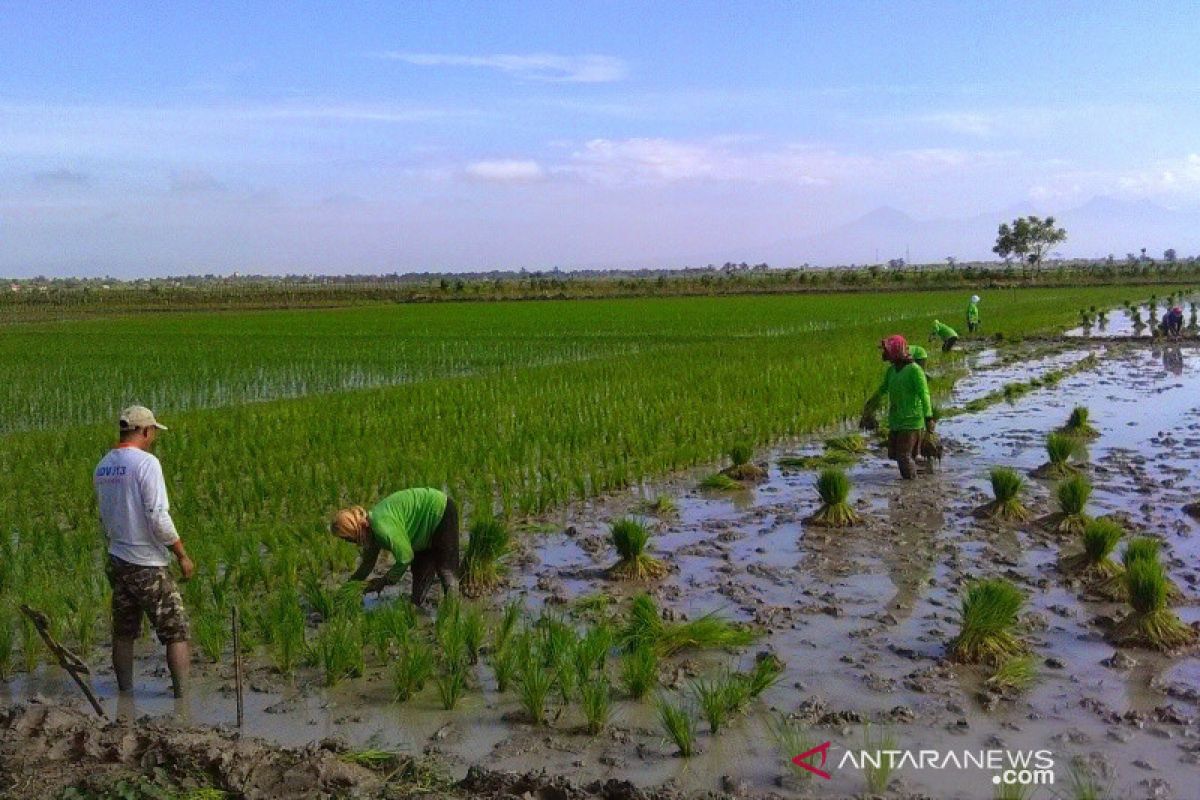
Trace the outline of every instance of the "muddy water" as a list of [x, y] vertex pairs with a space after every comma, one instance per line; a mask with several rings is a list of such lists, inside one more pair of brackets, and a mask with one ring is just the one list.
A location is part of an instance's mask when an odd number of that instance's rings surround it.
[[[693, 489], [702, 472], [680, 475], [640, 491], [675, 495], [680, 513], [658, 523], [652, 546], [674, 570], [655, 590], [661, 604], [689, 616], [712, 610], [764, 627], [763, 640], [732, 661], [748, 664], [756, 650], [772, 649], [789, 665], [784, 678], [751, 713], [717, 737], [700, 734], [701, 756], [683, 761], [662, 739], [650, 705], [619, 701], [613, 728], [595, 739], [580, 733], [578, 709], [568, 710], [549, 731], [520, 723], [512, 695], [498, 696], [482, 669], [483, 690], [468, 694], [454, 713], [441, 711], [432, 687], [404, 707], [391, 704], [383, 668], [328, 692], [304, 682], [289, 688], [262, 668], [251, 673], [246, 731], [295, 744], [336, 734], [358, 745], [437, 754], [455, 775], [473, 763], [518, 770], [544, 767], [580, 779], [623, 777], [648, 786], [672, 780], [683, 789], [708, 792], [737, 785], [754, 794], [849, 796], [866, 791], [861, 771], [836, 768], [845, 750], [862, 745], [866, 720], [887, 727], [901, 750], [1049, 749], [1055, 758], [1058, 791], [1066, 791], [1068, 758], [1083, 755], [1104, 770], [1119, 796], [1195, 798], [1200, 750], [1200, 659], [1127, 651], [1133, 662], [1110, 667], [1101, 663], [1113, 655], [1096, 620], [1121, 614], [1119, 605], [1083, 602], [1053, 568], [1060, 545], [1042, 533], [980, 525], [968, 513], [987, 497], [986, 469], [997, 463], [1031, 470], [1043, 461], [1042, 440], [1078, 404], [1087, 404], [1102, 435], [1088, 446], [1089, 472], [1096, 487], [1091, 512], [1123, 514], [1131, 529], [1163, 537], [1172, 577], [1190, 596], [1200, 596], [1200, 536], [1180, 507], [1200, 493], [1200, 354], [1195, 349], [1097, 346], [1102, 366], [984, 412], [948, 419], [941, 428], [950, 452], [938, 472], [901, 485], [892, 465], [873, 452], [851, 470], [864, 526], [837, 532], [817, 532], [801, 522], [817, 506], [812, 473], [781, 471], [774, 462], [780, 454], [814, 451], [818, 442], [794, 442], [771, 453], [769, 479], [749, 492], [712, 495]], [[1040, 658], [1038, 683], [1024, 696], [999, 701], [982, 698], [978, 671], [943, 663], [945, 644], [955, 632], [959, 588], [968, 578], [1000, 573], [1028, 590], [1025, 637]], [[562, 533], [529, 533], [514, 567], [512, 594], [555, 607], [596, 591], [625, 598], [638, 588], [608, 583], [601, 572], [613, 558], [606, 536], [608, 521], [636, 506], [639, 492], [567, 508], [551, 520]], [[764, 723], [776, 711], [806, 721], [811, 742], [831, 741], [832, 780], [797, 784]], [[892, 778], [895, 796], [991, 798], [991, 771], [901, 769]], [[956, 406], [1008, 382], [1075, 361], [1086, 353], [1075, 349], [1012, 362], [992, 357], [960, 382], [951, 401]], [[227, 672], [208, 670], [186, 711], [194, 721], [228, 725], [234, 716]], [[677, 660], [663, 673], [667, 684], [681, 686], [732, 658], [708, 655]], [[56, 674], [0, 686], [0, 693], [70, 695]], [[145, 689], [123, 713], [168, 714], [178, 710], [162, 693]], [[1048, 511], [1049, 484], [1031, 479], [1028, 502], [1040, 513]], [[111, 673], [100, 671], [96, 685], [106, 699], [114, 696]], [[140, 686], [165, 687], [161, 671], [144, 675]], [[1200, 619], [1200, 607], [1180, 606], [1186, 620]], [[138, 663], [158, 671], [156, 658]]]

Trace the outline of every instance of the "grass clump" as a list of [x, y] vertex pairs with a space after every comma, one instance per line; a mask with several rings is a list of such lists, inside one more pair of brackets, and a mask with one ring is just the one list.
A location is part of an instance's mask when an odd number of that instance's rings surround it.
[[986, 685], [990, 688], [1002, 692], [1017, 692], [1026, 690], [1036, 680], [1036, 659], [1031, 655], [1024, 655], [1010, 658], [1000, 663], [986, 681]]
[[611, 688], [607, 676], [602, 673], [594, 679], [580, 685], [580, 700], [586, 723], [587, 732], [591, 735], [597, 735], [606, 727], [612, 716], [612, 707]]
[[843, 471], [830, 468], [820, 472], [815, 486], [822, 501], [821, 507], [812, 515], [806, 519], [807, 524], [826, 527], [843, 527], [859, 523], [861, 519], [848, 502], [851, 485], [850, 480]]
[[610, 575], [620, 580], [635, 580], [659, 578], [666, 574], [666, 568], [664, 564], [644, 552], [650, 537], [650, 532], [646, 525], [634, 518], [622, 518], [613, 523], [610, 530], [611, 539], [620, 559], [609, 571]]
[[339, 759], [345, 762], [373, 770], [379, 770], [394, 766], [399, 760], [397, 754], [387, 751], [376, 749], [368, 749], [348, 752], [340, 755]]
[[669, 623], [663, 620], [657, 604], [648, 594], [642, 594], [634, 598], [628, 619], [619, 637], [628, 651], [643, 646], [652, 647], [659, 656], [665, 657], [684, 649], [709, 649], [742, 647], [750, 643], [756, 638], [753, 632], [738, 627], [711, 612], [691, 621]]
[[1088, 408], [1084, 406], [1076, 406], [1071, 412], [1065, 424], [1057, 432], [1076, 438], [1096, 438], [1100, 433], [1091, 425], [1089, 419], [1090, 413]]
[[686, 758], [690, 757], [695, 753], [696, 721], [692, 709], [684, 702], [675, 704], [665, 697], [659, 697], [656, 704], [661, 726], [668, 737], [677, 746], [679, 755]]
[[1092, 487], [1089, 481], [1083, 475], [1075, 475], [1059, 482], [1055, 488], [1055, 495], [1059, 510], [1040, 520], [1044, 528], [1053, 532], [1072, 535], [1082, 535], [1089, 520], [1085, 513], [1086, 504], [1090, 498]]
[[422, 641], [409, 641], [401, 648], [392, 669], [392, 681], [395, 701], [405, 702], [422, 690], [433, 672], [435, 660], [432, 646]]
[[1031, 515], [1021, 501], [1020, 496], [1025, 486], [1025, 479], [1013, 468], [997, 466], [990, 469], [989, 476], [994, 497], [992, 501], [976, 509], [974, 513], [976, 517], [998, 519], [1015, 522], [1027, 521]]
[[1132, 610], [1113, 630], [1112, 639], [1119, 644], [1138, 645], [1161, 651], [1173, 651], [1195, 644], [1197, 639], [1197, 631], [1183, 623], [1167, 606], [1169, 586], [1165, 571], [1159, 561], [1141, 558], [1128, 563], [1125, 573], [1126, 590]]
[[1062, 558], [1059, 563], [1060, 569], [1066, 573], [1079, 575], [1086, 578], [1106, 580], [1120, 574], [1123, 568], [1110, 558], [1124, 532], [1121, 526], [1111, 519], [1104, 518], [1087, 521], [1081, 535], [1082, 551]]
[[648, 644], [643, 644], [621, 655], [619, 682], [631, 699], [640, 700], [658, 685], [659, 658], [653, 647]]
[[1013, 634], [1024, 598], [1019, 589], [1007, 580], [997, 578], [978, 581], [968, 587], [962, 602], [960, 617], [960, 632], [950, 644], [950, 657], [960, 663], [1000, 665], [1009, 659], [1023, 654], [1026, 648]]
[[469, 597], [479, 597], [495, 589], [502, 582], [504, 571], [503, 562], [511, 550], [511, 534], [503, 521], [492, 515], [481, 515], [473, 521], [461, 568], [460, 584], [463, 594]]
[[752, 463], [753, 449], [748, 443], [739, 443], [731, 447], [728, 454], [732, 465], [719, 473], [736, 482], [747, 481], [761, 481], [767, 476], [764, 469]]
[[1079, 440], [1074, 436], [1059, 432], [1053, 432], [1047, 435], [1045, 447], [1049, 461], [1034, 471], [1035, 476], [1046, 478], [1067, 478], [1078, 473], [1078, 467], [1070, 463], [1070, 459], [1079, 452]]

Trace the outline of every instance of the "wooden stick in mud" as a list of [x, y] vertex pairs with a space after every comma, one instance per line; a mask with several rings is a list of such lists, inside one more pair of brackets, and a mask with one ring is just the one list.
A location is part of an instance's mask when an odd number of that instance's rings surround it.
[[240, 730], [243, 726], [244, 714], [242, 665], [240, 650], [240, 632], [238, 608], [236, 604], [232, 608], [232, 628], [235, 674], [237, 726]]
[[80, 677], [81, 673], [90, 676], [90, 670], [84, 661], [72, 651], [56, 641], [48, 630], [49, 622], [45, 614], [32, 608], [25, 604], [21, 604], [20, 609], [31, 621], [49, 650], [56, 658], [61, 666], [73, 679], [80, 688], [98, 715], [104, 719], [108, 718], [88, 683]]

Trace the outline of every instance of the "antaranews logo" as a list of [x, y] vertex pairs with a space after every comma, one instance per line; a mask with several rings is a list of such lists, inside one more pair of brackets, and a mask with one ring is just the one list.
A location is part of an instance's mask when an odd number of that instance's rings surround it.
[[[938, 750], [932, 749], [910, 750], [905, 749], [855, 750], [846, 749], [837, 762], [836, 769], [848, 768], [859, 771], [867, 767], [891, 771], [900, 769], [923, 770], [962, 770], [977, 769], [992, 772], [991, 783], [997, 785], [1041, 786], [1054, 784], [1054, 758], [1051, 750]], [[825, 769], [833, 743], [827, 741], [791, 758], [793, 764], [823, 779], [832, 780], [832, 774]]]

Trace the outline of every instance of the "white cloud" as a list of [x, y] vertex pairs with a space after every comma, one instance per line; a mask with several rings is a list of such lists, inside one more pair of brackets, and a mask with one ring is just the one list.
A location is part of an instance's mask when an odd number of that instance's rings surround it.
[[1136, 195], [1167, 195], [1179, 193], [1194, 193], [1200, 186], [1200, 154], [1192, 153], [1183, 158], [1160, 162], [1153, 166], [1143, 170], [1133, 172], [1120, 177], [1118, 182], [1122, 189]]
[[498, 183], [528, 183], [540, 180], [544, 177], [545, 173], [541, 166], [535, 161], [529, 160], [491, 160], [475, 162], [467, 166], [465, 171], [469, 177], [480, 181]]
[[497, 70], [521, 79], [551, 82], [578, 83], [602, 83], [623, 80], [629, 72], [624, 60], [612, 56], [596, 55], [569, 56], [550, 54], [500, 54], [481, 56], [394, 52], [372, 54], [377, 58], [399, 61], [418, 66], [474, 67]]

